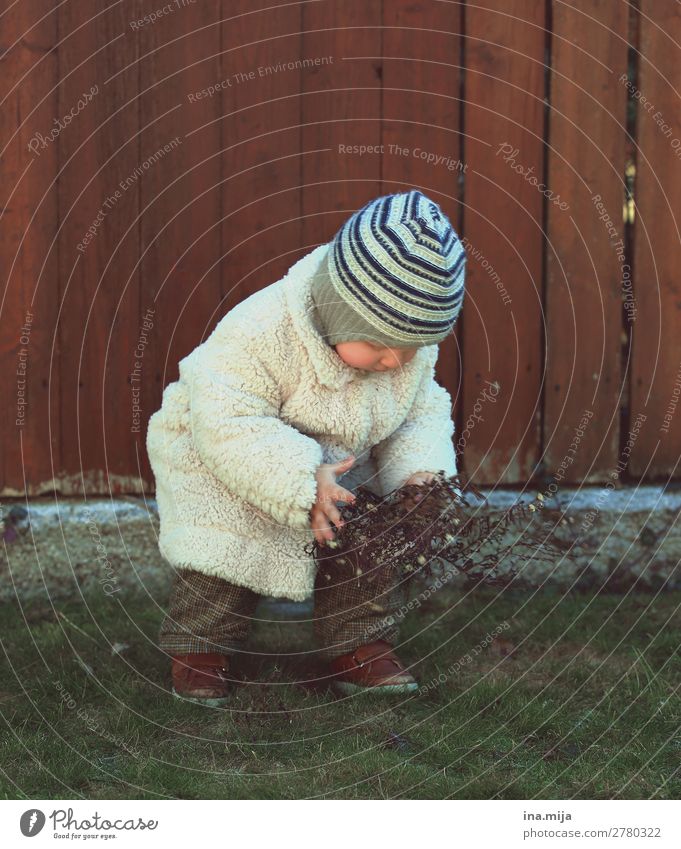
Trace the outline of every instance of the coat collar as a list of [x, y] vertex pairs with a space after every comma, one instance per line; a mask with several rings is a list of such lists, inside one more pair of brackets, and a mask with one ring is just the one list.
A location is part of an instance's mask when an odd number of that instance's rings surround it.
[[323, 244], [304, 256], [293, 265], [283, 279], [282, 283], [290, 315], [296, 334], [305, 348], [319, 383], [334, 388], [341, 387], [358, 376], [358, 370], [346, 364], [329, 344], [324, 341], [316, 321], [316, 310], [311, 294], [311, 282], [322, 261], [326, 258], [329, 245]]

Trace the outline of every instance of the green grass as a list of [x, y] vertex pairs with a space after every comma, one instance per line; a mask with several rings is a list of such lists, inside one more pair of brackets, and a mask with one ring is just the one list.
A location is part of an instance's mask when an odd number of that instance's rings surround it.
[[[157, 606], [136, 599], [88, 598], [53, 610], [50, 603], [0, 607], [2, 642], [0, 795], [6, 798], [370, 798], [545, 799], [678, 798], [681, 794], [681, 719], [678, 593], [613, 595], [533, 595], [484, 589], [468, 593], [444, 589], [404, 620], [401, 657], [416, 662], [415, 671], [424, 689], [415, 695], [387, 700], [369, 696], [336, 699], [324, 685], [322, 665], [312, 652], [310, 623], [259, 623], [239, 666], [248, 682], [236, 688], [229, 708], [213, 709], [182, 703], [169, 696], [168, 664], [154, 644], [160, 616]], [[474, 651], [502, 623], [508, 623], [492, 644]], [[111, 653], [113, 643], [129, 645], [119, 653]]]

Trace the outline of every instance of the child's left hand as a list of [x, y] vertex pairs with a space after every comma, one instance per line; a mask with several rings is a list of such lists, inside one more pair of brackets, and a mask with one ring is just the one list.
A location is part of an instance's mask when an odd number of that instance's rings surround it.
[[401, 486], [416, 485], [424, 485], [432, 482], [436, 479], [436, 475], [434, 473], [424, 472], [416, 472]]

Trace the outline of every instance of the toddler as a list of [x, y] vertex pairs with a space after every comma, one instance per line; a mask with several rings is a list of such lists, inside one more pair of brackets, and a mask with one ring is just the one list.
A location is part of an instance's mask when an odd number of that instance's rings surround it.
[[439, 342], [451, 333], [463, 301], [466, 257], [463, 245], [440, 207], [417, 190], [376, 198], [350, 217], [330, 242], [317, 247], [294, 264], [283, 278], [250, 296], [227, 313], [208, 338], [179, 363], [179, 379], [165, 388], [161, 407], [148, 421], [147, 448], [155, 479], [160, 522], [159, 551], [175, 571], [175, 582], [159, 645], [171, 657], [174, 695], [215, 706], [229, 698], [231, 656], [242, 650], [259, 595], [304, 600], [314, 593], [314, 631], [333, 687], [340, 692], [404, 693], [419, 687], [392, 649], [397, 641], [396, 613], [404, 601], [401, 590], [389, 587], [357, 588], [354, 582], [335, 583], [305, 551], [313, 536], [322, 544], [332, 539], [342, 520], [337, 504], [354, 500], [354, 489], [362, 484], [380, 496], [406, 484], [427, 484], [439, 470], [456, 474], [450, 394], [434, 380]]

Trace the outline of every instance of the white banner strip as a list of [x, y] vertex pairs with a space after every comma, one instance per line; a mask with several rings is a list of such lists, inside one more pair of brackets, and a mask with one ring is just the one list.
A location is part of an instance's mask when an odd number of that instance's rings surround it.
[[78, 844], [100, 844], [176, 847], [225, 846], [271, 845], [281, 849], [347, 849], [367, 847], [415, 847], [438, 843], [448, 847], [481, 846], [516, 847], [536, 845], [631, 846], [677, 849], [681, 844], [681, 814], [679, 801], [656, 800], [576, 801], [475, 800], [431, 801], [276, 801], [188, 800], [166, 801], [110, 800], [96, 801], [0, 801], [2, 847]]

